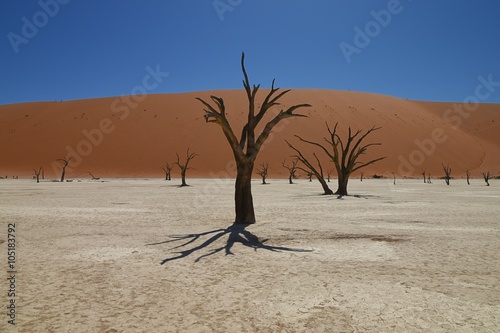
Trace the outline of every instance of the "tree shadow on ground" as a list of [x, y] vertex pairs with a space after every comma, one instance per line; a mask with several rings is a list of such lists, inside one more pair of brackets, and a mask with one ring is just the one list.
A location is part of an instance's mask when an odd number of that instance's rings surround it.
[[[245, 229], [250, 225], [244, 224], [234, 224], [225, 229], [217, 229], [201, 233], [182, 235], [174, 235], [170, 236], [171, 239], [162, 242], [147, 244], [149, 246], [165, 244], [170, 243], [183, 242], [170, 250], [180, 250], [173, 252], [178, 255], [164, 259], [161, 263], [162, 265], [169, 262], [187, 257], [206, 248], [224, 236], [228, 235], [226, 243], [224, 245], [211, 250], [209, 252], [198, 257], [194, 262], [198, 262], [202, 259], [213, 255], [222, 251], [227, 255], [235, 255], [231, 250], [236, 243], [240, 243], [247, 247], [252, 248], [256, 251], [259, 249], [275, 252], [311, 252], [314, 250], [298, 249], [279, 246], [274, 246], [265, 244], [269, 239], [260, 240], [256, 235]], [[184, 248], [200, 239], [204, 236], [208, 236], [212, 235], [199, 245], [182, 250], [179, 249]]]

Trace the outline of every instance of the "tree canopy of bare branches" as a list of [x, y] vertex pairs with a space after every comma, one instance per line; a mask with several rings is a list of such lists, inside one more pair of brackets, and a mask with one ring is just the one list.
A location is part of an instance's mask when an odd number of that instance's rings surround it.
[[42, 174], [43, 167], [42, 166], [37, 170], [38, 169], [33, 169], [34, 173], [35, 174], [37, 183], [39, 183], [39, 179], [41, 174]]
[[492, 178], [490, 172], [488, 171], [486, 172], [482, 172], [483, 177], [485, 182], [486, 182], [487, 186], [490, 186], [489, 181]]
[[172, 167], [168, 162], [161, 166], [162, 169], [165, 173], [165, 180], [170, 181], [171, 179], [171, 170], [173, 169], [173, 165]]
[[68, 165], [71, 159], [71, 157], [66, 157], [68, 158], [60, 159], [56, 160], [62, 162], [62, 172], [60, 180], [60, 182], [64, 182], [66, 170], [66, 168]]
[[265, 182], [268, 176], [269, 163], [265, 162], [267, 163], [261, 163], [260, 168], [257, 169], [257, 174], [261, 176], [262, 180], [262, 184], [269, 184]]
[[189, 186], [186, 182], [186, 174], [187, 170], [191, 169], [189, 166], [188, 168], [189, 162], [195, 157], [199, 155], [195, 153], [190, 153], [188, 147], [186, 154], [186, 160], [184, 164], [180, 163], [180, 158], [178, 154], [177, 152], [176, 154], [177, 160], [174, 164], [176, 165], [180, 168], [181, 172], [181, 179], [182, 183], [181, 183], [180, 187]]
[[287, 160], [283, 161], [282, 166], [288, 170], [289, 172], [289, 184], [293, 184], [293, 179], [297, 179], [298, 177], [298, 175], [296, 174], [298, 159], [296, 158], [293, 160], [291, 165], [287, 164], [285, 164]]
[[452, 170], [451, 169], [448, 164], [445, 166], [443, 162], [442, 165], [443, 169], [445, 173], [445, 174], [444, 178], [447, 185], [450, 185], [451, 173]]
[[275, 126], [284, 119], [294, 117], [306, 117], [305, 115], [294, 113], [297, 109], [312, 106], [308, 104], [297, 104], [281, 110], [270, 120], [266, 124], [259, 135], [255, 130], [266, 114], [272, 107], [281, 105], [279, 100], [291, 90], [285, 90], [280, 92], [280, 88], [274, 88], [274, 79], [271, 88], [259, 108], [256, 104], [256, 96], [261, 84], [251, 87], [244, 63], [246, 54], [242, 53], [241, 62], [242, 71], [244, 76], [243, 83], [248, 101], [248, 119], [241, 132], [240, 138], [238, 139], [226, 116], [226, 107], [223, 98], [212, 95], [210, 97], [212, 104], [200, 98], [196, 98], [205, 106], [205, 119], [207, 122], [214, 123], [220, 126], [230, 146], [234, 156], [237, 167], [237, 174], [235, 184], [235, 223], [251, 224], [256, 222], [251, 188], [251, 179], [255, 161], [258, 154], [261, 148]]
[[372, 164], [385, 158], [385, 157], [378, 158], [365, 162], [358, 161], [359, 157], [364, 154], [369, 147], [381, 145], [381, 143], [375, 143], [363, 144], [363, 142], [368, 135], [381, 128], [373, 127], [364, 134], [362, 130], [357, 130], [354, 134], [349, 126], [348, 131], [348, 136], [346, 141], [344, 142], [337, 132], [338, 123], [331, 129], [327, 122], [326, 126], [329, 134], [329, 138], [324, 138], [330, 147], [331, 151], [327, 149], [324, 145], [316, 142], [306, 140], [297, 135], [295, 136], [304, 142], [321, 148], [334, 163], [338, 176], [338, 188], [335, 194], [342, 195], [348, 195], [347, 186], [350, 175], [354, 172], [360, 169]]
[[325, 195], [332, 195], [333, 191], [329, 187], [327, 183], [324, 178], [323, 168], [319, 159], [315, 153], [312, 154], [316, 160], [318, 166], [317, 168], [305, 157], [303, 153], [296, 148], [287, 141], [286, 142], [289, 147], [297, 153], [293, 157], [299, 160], [307, 169], [298, 168], [306, 172], [309, 176], [310, 182], [312, 179], [312, 174], [314, 174], [320, 183], [323, 189]]

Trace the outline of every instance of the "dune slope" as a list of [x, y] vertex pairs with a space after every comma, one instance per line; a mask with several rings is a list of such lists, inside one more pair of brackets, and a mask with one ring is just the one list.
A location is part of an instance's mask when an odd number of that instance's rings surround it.
[[[199, 154], [192, 162], [188, 177], [225, 177], [234, 175], [234, 164], [231, 151], [219, 127], [204, 121], [202, 106], [194, 97], [208, 99], [211, 94], [224, 97], [229, 120], [238, 136], [247, 113], [247, 103], [244, 91], [230, 90], [175, 94], [119, 97], [60, 102], [44, 102], [17, 104], [0, 106], [0, 176], [32, 177], [33, 169], [43, 165], [46, 178], [57, 178], [60, 173], [59, 163], [53, 161], [68, 156], [72, 157], [67, 173], [68, 178], [88, 177], [88, 171], [99, 177], [162, 177], [161, 165], [166, 162], [174, 163], [178, 152], [182, 162], [188, 149]], [[480, 177], [482, 171], [490, 171], [496, 175], [500, 172], [500, 104], [480, 104], [467, 114], [452, 111], [455, 104], [411, 101], [377, 94], [341, 91], [297, 89], [292, 91], [283, 98], [283, 107], [298, 103], [308, 103], [314, 106], [300, 111], [309, 118], [290, 118], [279, 124], [261, 151], [257, 163], [269, 162], [271, 177], [287, 177], [287, 171], [281, 165], [285, 159], [290, 161], [292, 153], [283, 140], [290, 140], [310, 155], [316, 150], [299, 142], [295, 134], [310, 140], [322, 141], [327, 134], [325, 123], [333, 124], [338, 121], [341, 135], [346, 135], [348, 127], [367, 130], [373, 126], [382, 127], [368, 138], [368, 142], [380, 142], [381, 146], [372, 147], [363, 160], [386, 155], [386, 159], [365, 169], [365, 178], [377, 174], [392, 177], [392, 171], [400, 177], [419, 177], [423, 169], [437, 177], [444, 175], [440, 163], [450, 164], [454, 177], [463, 176], [468, 169], [476, 177]], [[323, 163], [325, 170], [334, 168], [325, 156]], [[178, 177], [179, 170], [174, 168], [173, 176]], [[264, 98], [266, 90], [262, 90], [259, 97]], [[276, 108], [263, 121], [269, 120]]]

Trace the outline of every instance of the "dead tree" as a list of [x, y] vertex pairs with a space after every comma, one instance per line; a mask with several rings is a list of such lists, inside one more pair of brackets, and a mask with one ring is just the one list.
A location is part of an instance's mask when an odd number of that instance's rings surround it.
[[365, 153], [369, 146], [382, 145], [379, 143], [373, 143], [362, 145], [363, 140], [371, 133], [381, 128], [373, 127], [365, 133], [359, 136], [362, 132], [362, 130], [358, 130], [353, 134], [350, 127], [348, 129], [348, 135], [347, 140], [344, 145], [344, 142], [337, 133], [337, 128], [338, 124], [337, 122], [332, 130], [327, 123], [326, 125], [331, 138], [325, 138], [325, 140], [330, 146], [332, 150], [331, 152], [322, 144], [306, 140], [296, 135], [301, 141], [320, 147], [329, 157], [334, 163], [338, 176], [338, 190], [334, 193], [341, 196], [348, 195], [347, 188], [348, 181], [351, 174], [356, 171], [383, 159], [386, 157], [383, 157], [374, 159], [367, 162], [357, 162], [358, 158]]
[[299, 167], [298, 168], [306, 172], [309, 176], [310, 181], [312, 181], [312, 175], [314, 174], [321, 185], [323, 189], [325, 195], [330, 195], [334, 194], [327, 184], [324, 178], [322, 166], [319, 159], [315, 153], [313, 153], [314, 158], [315, 157], [318, 167], [317, 169], [301, 152], [287, 141], [286, 141], [289, 147], [294, 150], [298, 154], [293, 156], [294, 158], [298, 159], [301, 163], [305, 165], [306, 169]]
[[262, 146], [275, 126], [284, 119], [292, 117], [306, 117], [305, 115], [293, 113], [296, 109], [312, 106], [308, 104], [299, 104], [291, 106], [284, 110], [279, 111], [263, 128], [261, 134], [256, 134], [255, 130], [265, 115], [272, 107], [280, 105], [279, 100], [291, 90], [285, 90], [278, 93], [281, 88], [274, 88], [274, 79], [271, 88], [257, 111], [255, 97], [261, 85], [254, 85], [251, 87], [245, 68], [244, 61], [245, 56], [243, 52], [241, 59], [241, 65], [244, 78], [243, 83], [248, 100], [248, 119], [242, 130], [240, 139], [238, 139], [226, 117], [226, 113], [224, 101], [221, 97], [209, 96], [215, 105], [215, 107], [200, 98], [196, 98], [205, 106], [205, 118], [207, 122], [212, 122], [218, 124], [221, 128], [232, 150], [237, 167], [237, 174], [235, 184], [235, 223], [248, 224], [256, 223], [251, 188], [251, 179], [255, 161], [258, 154]]
[[470, 178], [471, 174], [469, 170], [466, 170], [466, 176], [467, 184], [470, 185]]
[[483, 172], [482, 174], [485, 181], [488, 187], [489, 185], [490, 187], [489, 180], [492, 178], [490, 173], [488, 170], [487, 172]]
[[396, 185], [396, 176], [394, 172], [392, 172], [393, 178], [393, 184]]
[[60, 180], [60, 182], [64, 182], [66, 170], [67, 165], [68, 167], [69, 162], [71, 159], [71, 157], [68, 157], [64, 159], [59, 159], [56, 161], [61, 161], [63, 163], [62, 166], [62, 172]]
[[426, 172], [424, 169], [421, 174], [423, 176], [423, 180], [425, 184], [426, 182]]
[[446, 167], [443, 162], [442, 164], [443, 169], [445, 173], [445, 174], [444, 178], [447, 185], [450, 185], [451, 173], [451, 169], [448, 164]]
[[161, 166], [162, 169], [165, 173], [165, 179], [166, 181], [170, 181], [171, 179], [171, 170], [174, 168], [168, 163], [164, 163], [166, 164]]
[[288, 170], [289, 172], [289, 184], [293, 184], [293, 179], [297, 179], [298, 177], [296, 174], [298, 159], [294, 159], [293, 161], [292, 159], [292, 164], [291, 166], [287, 164], [287, 165], [285, 164], [286, 160], [284, 162], [283, 160], [282, 166]]
[[257, 169], [257, 174], [261, 176], [262, 180], [262, 184], [269, 184], [265, 182], [268, 175], [269, 162], [268, 164], [267, 162], [261, 164], [259, 169]]
[[429, 184], [433, 183], [431, 181], [431, 175], [432, 174], [428, 173], [427, 178], [427, 183]]
[[100, 180], [100, 177], [96, 177], [90, 172], [88, 172], [91, 177], [91, 180]]
[[329, 169], [328, 171], [327, 169], [327, 182], [330, 182], [332, 172], [333, 171]]
[[37, 170], [38, 169], [34, 169], [33, 168], [36, 179], [37, 183], [39, 183], [39, 179], [43, 169], [43, 167], [41, 167]]
[[187, 170], [191, 169], [188, 165], [191, 160], [199, 154], [193, 153], [189, 153], [189, 147], [187, 150], [186, 156], [186, 160], [184, 164], [182, 164], [181, 165], [179, 156], [176, 152], [177, 160], [174, 164], [178, 166], [180, 168], [181, 172], [181, 178], [182, 182], [180, 186], [180, 187], [189, 186], [186, 182], [185, 177], [186, 179], [186, 174]]
[[305, 173], [306, 171], [307, 177], [309, 180], [309, 182], [312, 182], [312, 178], [314, 173], [312, 171], [308, 170], [302, 169]]

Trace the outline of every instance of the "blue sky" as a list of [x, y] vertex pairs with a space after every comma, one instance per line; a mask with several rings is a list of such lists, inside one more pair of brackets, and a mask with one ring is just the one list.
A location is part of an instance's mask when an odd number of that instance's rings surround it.
[[[285, 88], [315, 88], [365, 91], [418, 100], [461, 101], [475, 92], [479, 75], [500, 83], [500, 0], [469, 1], [461, 0], [370, 0], [348, 1], [326, 0], [140, 0], [51, 0], [29, 1], [0, 1], [0, 104], [35, 101], [68, 100], [131, 94], [132, 89], [140, 84], [148, 73], [147, 68], [157, 68], [170, 74], [148, 93], [169, 93], [221, 89], [242, 89], [242, 76], [239, 63], [242, 50], [246, 53], [246, 65], [252, 82], [268, 88], [275, 77], [277, 86]], [[500, 103], [500, 86], [484, 102]], [[351, 53], [347, 58], [340, 45], [350, 45]]]

